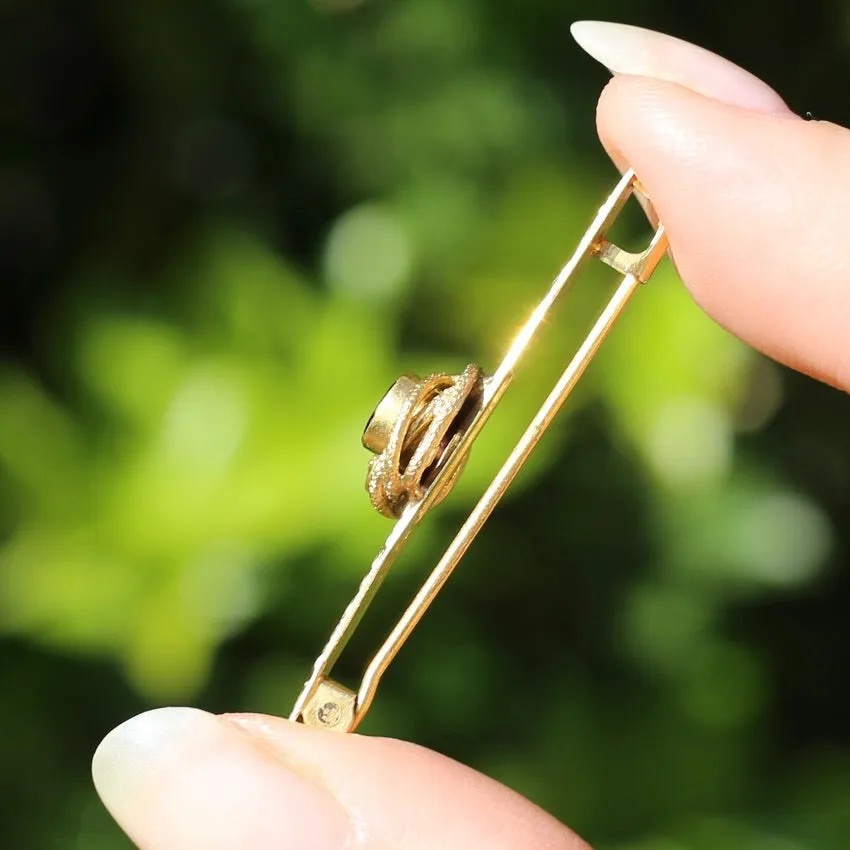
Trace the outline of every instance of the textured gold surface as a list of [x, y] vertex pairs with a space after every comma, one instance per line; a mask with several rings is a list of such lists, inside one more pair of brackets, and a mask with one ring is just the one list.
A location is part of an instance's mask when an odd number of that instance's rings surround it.
[[[364, 445], [379, 453], [370, 461], [366, 485], [372, 504], [385, 516], [397, 518], [408, 502], [420, 499], [438, 474], [444, 459], [450, 455], [476, 412], [483, 386], [482, 372], [476, 365], [469, 365], [460, 376], [436, 374], [420, 379], [406, 375], [396, 382], [376, 409], [364, 433]], [[442, 481], [435, 504], [446, 496], [457, 478], [455, 474], [450, 479]]]

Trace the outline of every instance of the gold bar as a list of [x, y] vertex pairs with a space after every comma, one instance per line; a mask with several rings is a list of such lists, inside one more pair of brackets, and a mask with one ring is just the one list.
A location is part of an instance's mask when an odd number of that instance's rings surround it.
[[[635, 290], [650, 277], [668, 246], [663, 226], [658, 227], [647, 249], [638, 254], [626, 252], [604, 238], [604, 234], [633, 192], [640, 191], [633, 171], [626, 172], [597, 214], [572, 255], [516, 337], [494, 374], [483, 381], [475, 415], [456, 436], [433, 481], [419, 496], [404, 504], [396, 523], [322, 651], [290, 714], [290, 719], [321, 728], [353, 732], [372, 703], [381, 677], [454, 569], [583, 374]], [[460, 472], [472, 445], [511, 382], [516, 367], [563, 292], [569, 289], [582, 262], [593, 256], [624, 274], [623, 280], [532, 421], [434, 569], [368, 665], [356, 693], [330, 680], [329, 674], [416, 524], [443, 497]], [[393, 438], [382, 424], [382, 444]], [[422, 422], [417, 420], [419, 436], [423, 430]], [[444, 419], [447, 428], [454, 420]]]

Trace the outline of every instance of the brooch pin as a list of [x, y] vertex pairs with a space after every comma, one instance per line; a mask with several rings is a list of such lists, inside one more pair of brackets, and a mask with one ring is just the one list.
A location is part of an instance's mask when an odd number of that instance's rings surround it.
[[[406, 374], [397, 380], [379, 403], [367, 425], [361, 442], [374, 455], [369, 464], [366, 487], [373, 505], [383, 515], [397, 520], [317, 660], [290, 714], [290, 720], [325, 729], [349, 732], [357, 727], [373, 702], [380, 679], [453, 571], [581, 377], [634, 292], [649, 279], [668, 247], [663, 225], [658, 226], [646, 250], [630, 254], [605, 238], [605, 234], [633, 193], [647, 199], [632, 170], [625, 173], [536, 308], [519, 331], [493, 375], [486, 375], [477, 365], [469, 365], [460, 375], [434, 374], [424, 378]], [[568, 289], [584, 259], [597, 258], [623, 275], [622, 281], [510, 454], [406, 610], [368, 664], [356, 691], [331, 680], [329, 674], [408, 538], [424, 516], [446, 496], [461, 473], [472, 446], [510, 384], [516, 368], [561, 295]]]

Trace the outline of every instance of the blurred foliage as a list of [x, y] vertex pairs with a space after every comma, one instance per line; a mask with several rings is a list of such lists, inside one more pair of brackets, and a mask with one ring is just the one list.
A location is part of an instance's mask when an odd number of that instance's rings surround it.
[[[373, 404], [398, 373], [494, 363], [616, 177], [594, 139], [593, 104], [606, 75], [570, 44], [566, 27], [577, 17], [623, 19], [676, 33], [724, 53], [769, 80], [795, 108], [849, 123], [844, 81], [850, 68], [850, 13], [842, 2], [712, 5], [534, 0], [155, 0], [127, 3], [2, 0], [4, 67], [0, 185], [0, 524], [0, 669], [5, 680], [0, 708], [0, 843], [4, 847], [109, 849], [127, 846], [95, 798], [87, 775], [90, 753], [108, 728], [144, 707], [183, 700], [215, 710], [287, 712], [309, 665], [389, 527], [367, 504], [359, 432]], [[850, 825], [850, 632], [847, 628], [850, 467], [847, 398], [765, 362], [706, 320], [666, 267], [636, 300], [551, 434], [387, 677], [364, 730], [409, 737], [473, 764], [537, 800], [603, 850], [827, 850], [845, 847]], [[612, 281], [604, 269], [589, 269], [485, 433], [457, 490], [399, 564], [342, 664], [352, 678], [541, 400]]]

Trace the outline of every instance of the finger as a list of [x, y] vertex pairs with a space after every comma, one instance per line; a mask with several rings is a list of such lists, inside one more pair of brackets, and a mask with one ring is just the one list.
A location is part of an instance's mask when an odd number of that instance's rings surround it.
[[142, 714], [119, 727], [106, 737], [94, 757], [93, 774], [99, 794], [117, 821], [143, 850], [240, 850], [246, 846], [256, 850], [347, 850], [355, 848], [468, 850], [473, 847], [506, 850], [586, 850], [586, 845], [564, 826], [504, 786], [433, 752], [402, 742], [313, 730], [281, 719], [255, 715], [215, 716], [191, 709], [168, 708]]
[[[850, 260], [846, 247], [850, 230], [844, 211], [850, 191], [850, 131], [824, 122], [806, 122], [791, 114], [768, 87], [728, 62], [680, 41], [671, 48], [668, 36], [631, 32], [607, 46], [608, 55], [602, 57], [598, 32], [592, 52], [619, 73], [651, 74], [664, 80], [618, 75], [604, 90], [598, 109], [599, 135], [615, 162], [633, 167], [667, 228], [678, 271], [697, 302], [722, 325], [768, 355], [837, 386], [850, 389]], [[635, 48], [635, 40], [649, 37], [656, 48]]]
[[700, 47], [670, 36], [638, 27], [599, 21], [580, 21], [572, 24], [571, 33], [578, 44], [612, 73], [642, 76], [677, 83], [696, 92], [730, 104], [757, 111], [783, 114], [789, 111], [782, 99], [772, 88], [755, 76], [726, 59]]
[[670, 83], [621, 76], [608, 85], [599, 104], [599, 128], [604, 144], [635, 169], [668, 233], [677, 268], [696, 301], [722, 325], [763, 352], [791, 366], [842, 387], [850, 389], [850, 231], [843, 211], [850, 193], [850, 132], [833, 125], [747, 111], [694, 93]]

